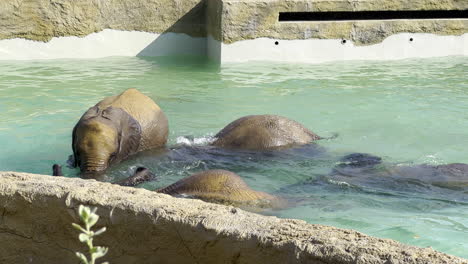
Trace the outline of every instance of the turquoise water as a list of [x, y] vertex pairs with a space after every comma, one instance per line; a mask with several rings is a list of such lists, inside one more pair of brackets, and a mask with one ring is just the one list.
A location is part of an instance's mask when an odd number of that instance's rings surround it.
[[[146, 166], [159, 176], [159, 181], [147, 183], [142, 186], [151, 189], [167, 185], [198, 171], [218, 168], [231, 170], [242, 176], [252, 188], [282, 195], [295, 202], [291, 208], [265, 213], [282, 217], [300, 218], [310, 222], [354, 229], [375, 236], [388, 238], [423, 247], [429, 246], [444, 252], [468, 258], [468, 192], [466, 188], [441, 188], [424, 182], [378, 177], [347, 182], [327, 177], [341, 156], [355, 152], [369, 153], [382, 157], [387, 167], [426, 164], [468, 163], [468, 61], [466, 57], [444, 58], [387, 62], [344, 62], [315, 65], [272, 63], [249, 63], [218, 66], [197, 58], [111, 58], [95, 60], [65, 60], [22, 62], [0, 62], [0, 170], [7, 170], [49, 174], [53, 163], [65, 164], [71, 149], [71, 131], [81, 114], [104, 97], [118, 93], [133, 86], [153, 98], [167, 114], [170, 127], [169, 150], [142, 153], [109, 170], [103, 180], [111, 181], [127, 177], [138, 165]], [[337, 138], [319, 141], [318, 145], [275, 153], [226, 152], [208, 147], [207, 143], [213, 135], [228, 123], [244, 115], [269, 113], [287, 116], [302, 123], [320, 136], [339, 134]], [[77, 169], [64, 168], [65, 175], [77, 176]]]

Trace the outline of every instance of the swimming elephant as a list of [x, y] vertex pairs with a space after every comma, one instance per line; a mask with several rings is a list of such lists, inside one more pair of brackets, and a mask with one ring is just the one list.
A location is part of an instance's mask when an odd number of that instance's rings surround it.
[[240, 176], [232, 172], [224, 170], [208, 170], [192, 175], [164, 188], [157, 189], [156, 192], [177, 196], [197, 198], [205, 201], [247, 208], [252, 208], [256, 209], [263, 208], [273, 208], [278, 209], [283, 207], [287, 204], [284, 199], [266, 193], [253, 190], [244, 182]]
[[142, 183], [153, 180], [156, 178], [154, 174], [148, 169], [144, 167], [138, 167], [135, 172], [131, 177], [124, 179], [115, 183], [116, 184], [123, 186], [135, 186]]
[[388, 185], [386, 186], [395, 185], [397, 189], [414, 185], [422, 186], [426, 184], [442, 188], [461, 191], [468, 191], [468, 164], [456, 163], [437, 165], [422, 164], [414, 165], [399, 165], [387, 163], [383, 163], [381, 158], [373, 155], [362, 153], [355, 153], [344, 156], [335, 167], [329, 177], [334, 180], [337, 180], [358, 185]]
[[238, 119], [232, 122], [215, 135], [215, 140], [212, 145], [220, 147], [229, 148], [255, 150], [266, 150], [284, 148], [307, 144], [322, 138], [317, 135], [297, 122], [281, 116], [271, 115], [250, 115]]
[[73, 140], [72, 144], [74, 161], [73, 166], [79, 166], [82, 172], [96, 172], [105, 170], [111, 164], [120, 162], [130, 155], [143, 150], [160, 147], [166, 144], [168, 135], [168, 122], [166, 116], [157, 104], [153, 100], [134, 89], [129, 89], [118, 95], [107, 97], [85, 112], [73, 129]]

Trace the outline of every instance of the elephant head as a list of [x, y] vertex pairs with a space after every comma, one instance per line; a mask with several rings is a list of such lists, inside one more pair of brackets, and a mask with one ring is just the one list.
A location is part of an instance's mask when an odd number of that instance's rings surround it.
[[137, 151], [140, 143], [141, 135], [141, 128], [139, 123], [131, 116], [121, 108], [109, 107], [102, 109], [96, 106], [89, 109], [81, 118], [73, 129], [73, 140], [72, 145], [74, 157], [74, 167], [79, 166], [82, 172], [97, 172], [105, 170], [108, 166], [124, 159], [131, 154]]

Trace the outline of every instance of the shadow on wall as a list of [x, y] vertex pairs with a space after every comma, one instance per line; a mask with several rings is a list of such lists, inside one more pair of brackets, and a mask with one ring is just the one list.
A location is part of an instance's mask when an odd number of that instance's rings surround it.
[[205, 1], [202, 1], [161, 34], [151, 43], [137, 54], [137, 56], [154, 56], [177, 55], [207, 55], [206, 25], [205, 20]]

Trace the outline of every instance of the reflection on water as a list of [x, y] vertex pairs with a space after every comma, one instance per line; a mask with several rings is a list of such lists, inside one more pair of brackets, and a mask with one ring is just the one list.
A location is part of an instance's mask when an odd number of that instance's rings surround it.
[[[468, 258], [468, 210], [467, 177], [459, 167], [447, 168], [443, 164], [467, 163], [468, 123], [468, 61], [463, 57], [385, 62], [344, 62], [315, 65], [274, 63], [227, 64], [220, 67], [201, 58], [111, 58], [95, 60], [69, 60], [0, 62], [0, 169], [50, 174], [52, 163], [64, 164], [71, 152], [71, 130], [85, 111], [103, 98], [133, 87], [138, 89], [155, 100], [165, 112], [169, 120], [170, 131], [168, 148], [140, 153], [107, 171], [100, 179], [107, 181], [117, 181], [132, 175], [138, 166], [147, 167], [157, 175], [157, 180], [143, 184], [139, 187], [154, 189], [171, 184], [182, 178], [206, 169], [227, 169], [239, 174], [253, 189], [281, 195], [292, 201], [293, 206], [284, 210], [265, 212], [273, 215], [298, 218], [311, 222], [355, 229], [371, 235], [389, 238], [424, 247], [429, 246], [448, 253]], [[218, 149], [208, 145], [214, 134], [233, 120], [249, 114], [276, 114], [292, 118], [325, 138], [338, 133], [338, 137], [295, 149], [261, 153]], [[354, 152], [369, 153], [382, 158], [381, 162], [367, 167], [341, 167], [343, 157]], [[63, 166], [63, 172], [70, 177], [77, 176], [79, 171]]]

